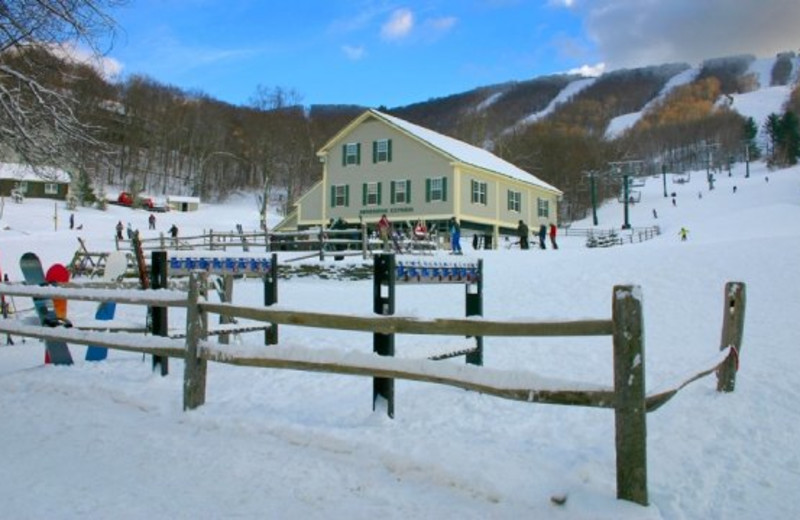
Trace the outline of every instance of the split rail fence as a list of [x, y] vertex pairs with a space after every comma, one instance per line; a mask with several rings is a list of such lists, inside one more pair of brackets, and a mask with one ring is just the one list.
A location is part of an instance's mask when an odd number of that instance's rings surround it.
[[[186, 332], [181, 339], [153, 336], [142, 342], [141, 334], [79, 330], [28, 325], [16, 320], [0, 320], [0, 332], [36, 338], [184, 359], [183, 405], [185, 410], [195, 409], [205, 403], [207, 365], [209, 361], [241, 366], [278, 368], [409, 380], [447, 385], [516, 401], [595, 407], [613, 409], [615, 414], [617, 497], [643, 505], [648, 504], [646, 448], [646, 413], [656, 410], [692, 381], [716, 372], [718, 390], [729, 392], [734, 389], [744, 323], [745, 287], [743, 283], [729, 282], [725, 288], [724, 313], [719, 363], [668, 391], [646, 396], [643, 313], [640, 289], [636, 286], [617, 286], [613, 288], [611, 317], [606, 319], [549, 322], [531, 321], [507, 322], [473, 318], [422, 320], [410, 317], [345, 315], [239, 306], [228, 303], [211, 303], [204, 300], [207, 274], [194, 271], [189, 277], [188, 292], [170, 289], [137, 292], [106, 289], [35, 287], [16, 284], [0, 284], [0, 293], [13, 296], [54, 297], [86, 301], [112, 300], [122, 304], [186, 308]], [[365, 332], [388, 335], [405, 334], [500, 337], [607, 336], [612, 337], [614, 376], [613, 385], [589, 390], [582, 388], [537, 388], [533, 386], [510, 386], [499, 383], [496, 375], [479, 366], [454, 367], [448, 363], [420, 360], [418, 365], [403, 360], [369, 354], [340, 356], [270, 345], [235, 354], [224, 345], [207, 342], [209, 314], [285, 325]]]

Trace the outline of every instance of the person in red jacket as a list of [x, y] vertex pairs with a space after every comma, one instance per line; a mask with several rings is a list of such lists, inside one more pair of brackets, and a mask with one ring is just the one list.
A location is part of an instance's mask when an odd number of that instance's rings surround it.
[[384, 252], [389, 252], [389, 241], [391, 230], [391, 224], [385, 213], [383, 214], [377, 225], [379, 236], [382, 242]]
[[558, 249], [557, 243], [556, 242], [557, 228], [555, 224], [551, 223], [549, 227], [549, 233], [551, 244], [553, 249]]

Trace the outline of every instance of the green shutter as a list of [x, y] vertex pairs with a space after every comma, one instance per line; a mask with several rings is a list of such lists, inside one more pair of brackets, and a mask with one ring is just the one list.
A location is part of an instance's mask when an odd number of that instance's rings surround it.
[[345, 185], [345, 207], [349, 207], [349, 185]]
[[367, 204], [367, 184], [363, 182], [362, 187], [362, 206], [366, 206]]
[[342, 148], [342, 165], [344, 168], [347, 164], [347, 145], [343, 143]]
[[360, 160], [361, 156], [361, 150], [360, 143], [356, 143], [356, 164], [361, 164]]
[[391, 162], [392, 160], [392, 141], [390, 138], [388, 141], [387, 151], [388, 157], [388, 162]]
[[377, 162], [377, 141], [373, 141], [372, 144], [372, 160], [373, 164]]
[[411, 203], [411, 180], [406, 180], [406, 203], [409, 204]]
[[431, 180], [430, 178], [426, 178], [425, 183], [425, 193], [426, 191], [425, 199], [426, 203], [431, 201]]
[[377, 204], [380, 205], [382, 200], [381, 193], [382, 183], [378, 182], [380, 183], [377, 183]]
[[330, 208], [335, 207], [335, 186], [331, 186], [330, 197], [331, 195], [330, 202]]
[[442, 177], [442, 201], [447, 201], [447, 177]]
[[395, 205], [396, 201], [396, 188], [395, 181], [391, 181], [390, 186], [390, 203]]

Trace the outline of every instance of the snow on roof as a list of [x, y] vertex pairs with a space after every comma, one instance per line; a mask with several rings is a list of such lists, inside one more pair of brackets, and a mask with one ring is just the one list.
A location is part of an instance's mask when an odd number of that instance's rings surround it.
[[0, 163], [0, 178], [5, 179], [11, 179], [25, 181], [70, 183], [70, 175], [64, 170], [48, 166], [40, 166], [35, 169], [30, 165], [15, 163]]
[[369, 110], [373, 115], [395, 126], [425, 142], [435, 148], [452, 157], [457, 161], [491, 171], [526, 183], [535, 185], [562, 194], [561, 190], [541, 180], [529, 173], [483, 149], [444, 135], [393, 116], [374, 110]]
[[173, 196], [171, 195], [167, 197], [167, 201], [170, 202], [191, 203], [195, 203], [199, 204], [201, 202], [199, 197], [185, 196]]

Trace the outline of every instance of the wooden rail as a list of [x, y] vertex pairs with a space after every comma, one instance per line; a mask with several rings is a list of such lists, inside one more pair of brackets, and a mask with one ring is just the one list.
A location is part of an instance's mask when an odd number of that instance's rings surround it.
[[[205, 302], [200, 295], [206, 294], [206, 274], [193, 271], [189, 278], [188, 293], [175, 290], [121, 291], [111, 289], [74, 287], [64, 288], [0, 284], [0, 294], [35, 297], [56, 297], [86, 301], [114, 301], [125, 304], [187, 308], [185, 339], [150, 336], [144, 343], [140, 334], [80, 330], [27, 325], [11, 320], [0, 320], [0, 332], [24, 336], [184, 359], [184, 410], [194, 409], [205, 403], [207, 365], [209, 361], [241, 366], [278, 368], [408, 380], [448, 385], [502, 398], [528, 402], [608, 408], [615, 411], [617, 497], [647, 506], [646, 414], [660, 407], [689, 383], [716, 371], [719, 391], [732, 392], [738, 367], [745, 308], [745, 285], [733, 281], [726, 285], [721, 351], [715, 366], [702, 371], [669, 390], [647, 396], [645, 388], [644, 321], [639, 287], [633, 286], [613, 287], [611, 319], [550, 322], [522, 321], [503, 322], [480, 318], [420, 320], [416, 318], [391, 316], [354, 316], [271, 308], [257, 308]], [[304, 347], [231, 347], [208, 342], [208, 314], [279, 324], [385, 334], [424, 334], [429, 335], [530, 337], [567, 336], [611, 336], [614, 354], [614, 386], [591, 385], [550, 380], [532, 374], [512, 373], [471, 365], [456, 365], [425, 359], [405, 359], [361, 353], [349, 353], [344, 358], [339, 351], [325, 351]]]

